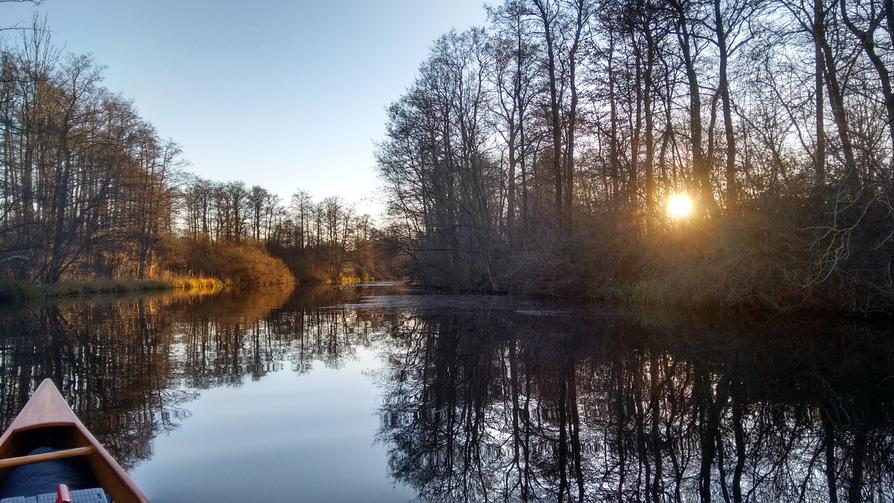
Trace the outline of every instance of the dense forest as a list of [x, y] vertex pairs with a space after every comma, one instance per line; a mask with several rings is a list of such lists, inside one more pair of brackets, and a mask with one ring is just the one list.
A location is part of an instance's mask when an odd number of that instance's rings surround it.
[[[892, 197], [894, 193], [894, 99], [890, 71], [894, 62], [894, 3], [880, 0], [505, 0], [488, 8], [488, 26], [450, 32], [436, 41], [408, 91], [388, 109], [388, 133], [378, 147], [379, 170], [386, 184], [391, 220], [417, 275], [429, 284], [462, 289], [531, 291], [562, 295], [695, 304], [730, 304], [780, 308], [806, 307], [854, 311], [891, 310], [894, 298]], [[687, 217], [665, 211], [681, 200], [695, 210]]]
[[102, 70], [90, 57], [67, 54], [51, 42], [47, 26], [37, 21], [32, 27], [6, 31], [0, 45], [0, 279], [8, 284], [35, 282], [50, 285], [68, 281], [104, 278], [165, 278], [200, 275], [247, 285], [273, 283], [291, 279], [285, 263], [299, 280], [350, 280], [384, 275], [375, 258], [382, 240], [366, 215], [358, 215], [352, 206], [335, 197], [316, 202], [299, 190], [288, 205], [262, 187], [248, 187], [242, 182], [220, 183], [202, 179], [188, 173], [178, 144], [162, 137], [129, 100], [102, 87]]

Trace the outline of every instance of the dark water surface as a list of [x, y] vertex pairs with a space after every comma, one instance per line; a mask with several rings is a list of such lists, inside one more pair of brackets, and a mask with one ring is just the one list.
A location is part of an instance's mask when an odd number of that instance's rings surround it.
[[889, 326], [818, 317], [748, 317], [726, 313], [708, 316], [651, 309], [564, 307], [503, 297], [417, 295], [397, 285], [344, 289], [322, 288], [207, 298], [164, 296], [141, 299], [93, 300], [0, 311], [0, 423], [7, 426], [42, 378], [52, 376], [83, 421], [116, 456], [153, 501], [640, 501], [857, 501], [891, 501], [894, 496], [894, 334]]

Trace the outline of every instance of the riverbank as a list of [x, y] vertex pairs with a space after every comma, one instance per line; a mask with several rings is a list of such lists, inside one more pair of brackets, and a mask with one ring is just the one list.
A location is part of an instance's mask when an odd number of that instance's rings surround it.
[[210, 277], [177, 277], [175, 278], [151, 279], [119, 278], [82, 281], [65, 281], [53, 285], [21, 282], [15, 283], [0, 283], [0, 302], [9, 302], [103, 294], [117, 294], [172, 290], [186, 291], [192, 293], [213, 294], [224, 290], [225, 284], [221, 280]]
[[[730, 308], [784, 312], [803, 311], [866, 315], [894, 312], [894, 287], [890, 281], [890, 252], [869, 246], [870, 238], [854, 234], [848, 248], [828, 251], [829, 244], [816, 236], [807, 218], [793, 210], [788, 220], [777, 215], [680, 224], [645, 234], [617, 233], [610, 224], [597, 220], [578, 226], [575, 234], [563, 240], [559, 234], [549, 234], [537, 241], [528, 240], [501, 248], [490, 265], [495, 285], [511, 293], [559, 298], [580, 302], [608, 300], [638, 305], [664, 305], [687, 308]], [[436, 267], [415, 268], [422, 283], [430, 276], [442, 282], [469, 277], [482, 278], [481, 266], [464, 276], [452, 270], [442, 274]], [[479, 279], [475, 285], [490, 285]]]

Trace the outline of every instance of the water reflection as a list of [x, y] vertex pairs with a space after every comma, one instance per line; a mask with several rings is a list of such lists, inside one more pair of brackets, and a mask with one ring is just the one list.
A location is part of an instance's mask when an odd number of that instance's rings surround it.
[[394, 483], [409, 486], [419, 499], [433, 501], [631, 501], [815, 501], [891, 500], [894, 496], [894, 348], [890, 328], [831, 320], [736, 320], [650, 311], [549, 309], [504, 298], [381, 296], [362, 302], [360, 296], [380, 291], [319, 288], [238, 298], [194, 299], [158, 298], [133, 302], [79, 303], [0, 314], [0, 419], [8, 423], [43, 376], [54, 377], [85, 422], [127, 467], [151, 458], [152, 438], [189, 420], [190, 401], [207, 388], [236, 387], [274, 372], [308, 373], [318, 364], [337, 371], [361, 350], [377, 350], [381, 364], [368, 374], [380, 391], [378, 440], [386, 447], [388, 468]]
[[557, 317], [510, 316], [492, 312], [438, 314], [419, 320], [400, 334], [402, 345], [389, 351], [390, 372], [381, 380], [385, 391], [381, 436], [392, 446], [390, 462], [394, 475], [415, 485], [425, 499], [437, 501], [519, 500], [556, 500], [581, 501], [621, 500], [680, 501], [861, 500], [892, 497], [892, 349], [889, 332], [860, 327], [816, 330], [825, 324], [746, 323], [735, 325], [662, 316], [641, 317], [598, 314]]

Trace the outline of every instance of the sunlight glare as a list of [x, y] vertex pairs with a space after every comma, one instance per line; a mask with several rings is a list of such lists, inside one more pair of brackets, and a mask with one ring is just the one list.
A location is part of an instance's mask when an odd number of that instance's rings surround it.
[[694, 207], [693, 201], [686, 192], [672, 194], [668, 197], [667, 204], [667, 214], [674, 220], [688, 218], [692, 214]]

